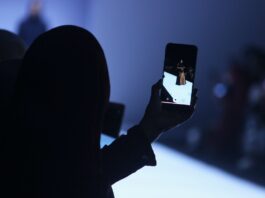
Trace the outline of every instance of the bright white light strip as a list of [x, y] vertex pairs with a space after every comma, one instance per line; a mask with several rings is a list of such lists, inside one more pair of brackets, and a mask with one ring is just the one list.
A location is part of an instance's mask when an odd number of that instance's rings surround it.
[[[113, 185], [115, 196], [115, 198], [133, 198], [137, 197], [152, 198], [179, 198], [177, 197], [186, 198], [265, 198], [265, 188], [257, 186], [251, 183], [228, 174], [218, 169], [193, 159], [187, 156], [165, 147], [159, 144], [154, 144], [153, 146], [157, 160], [157, 167], [145, 167], [128, 177], [120, 181]], [[101, 139], [103, 144], [112, 141], [105, 136]]]

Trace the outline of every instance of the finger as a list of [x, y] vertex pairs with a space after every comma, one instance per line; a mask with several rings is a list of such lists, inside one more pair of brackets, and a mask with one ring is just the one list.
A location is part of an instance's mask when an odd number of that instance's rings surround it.
[[155, 83], [152, 87], [152, 94], [155, 94], [159, 93], [159, 92], [162, 87], [162, 79], [161, 79]]
[[191, 107], [194, 108], [197, 104], [198, 98], [197, 97], [193, 99], [192, 99], [191, 103]]
[[191, 106], [195, 106], [197, 104], [198, 98], [197, 96], [196, 96], [192, 98], [191, 102]]
[[195, 88], [192, 90], [192, 93], [191, 106], [193, 106], [193, 108], [196, 104], [198, 99], [197, 94], [198, 90], [199, 89]]
[[192, 91], [192, 96], [197, 96], [198, 90], [197, 88], [193, 88]]
[[156, 101], [160, 100], [160, 91], [162, 87], [162, 80], [160, 79], [159, 81], [155, 83], [152, 87], [151, 100], [155, 100]]

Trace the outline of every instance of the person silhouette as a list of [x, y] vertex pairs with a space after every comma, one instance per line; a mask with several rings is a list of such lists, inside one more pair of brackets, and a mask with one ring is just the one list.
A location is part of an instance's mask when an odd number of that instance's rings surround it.
[[0, 62], [13, 59], [20, 59], [23, 57], [26, 50], [26, 46], [24, 42], [19, 36], [14, 33], [7, 30], [1, 29], [0, 30]]
[[[0, 97], [0, 114], [3, 114], [4, 110], [2, 109], [6, 108], [8, 100], [14, 91], [14, 86], [21, 61], [22, 57], [23, 57], [26, 50], [26, 48], [25, 44], [21, 38], [15, 34], [11, 32], [6, 30], [0, 29]], [[1, 118], [0, 124], [3, 120]], [[4, 114], [3, 116], [2, 118], [6, 116]]]
[[6, 127], [8, 127], [9, 115], [10, 111], [9, 106], [13, 96], [15, 84], [19, 68], [21, 64], [21, 60], [26, 50], [26, 45], [20, 37], [13, 33], [7, 30], [0, 29], [0, 146], [4, 145], [5, 137]]
[[41, 34], [47, 31], [47, 26], [44, 20], [41, 15], [42, 3], [42, 1], [40, 0], [32, 0], [30, 4], [28, 16], [19, 24], [18, 31], [18, 35], [25, 41], [27, 46], [29, 46], [33, 41], [36, 38]]
[[14, 119], [9, 138], [6, 145], [4, 159], [4, 171], [1, 178], [4, 182], [3, 186], [10, 194], [28, 197], [114, 197], [111, 188], [112, 184], [129, 175], [146, 165], [155, 166], [156, 162], [151, 143], [164, 131], [182, 123], [192, 116], [196, 99], [196, 91], [194, 91], [194, 104], [186, 108], [169, 112], [162, 109], [159, 94], [162, 85], [160, 81], [153, 86], [150, 100], [143, 117], [140, 123], [129, 129], [127, 134], [118, 138], [109, 146], [100, 149], [100, 135], [104, 114], [109, 101], [110, 87], [107, 65], [103, 50], [94, 36], [86, 30], [79, 27], [67, 25], [55, 28], [39, 36], [30, 47], [25, 55], [17, 80], [14, 104]]
[[177, 68], [178, 74], [177, 83], [175, 84], [180, 85], [185, 85], [186, 83], [186, 72], [185, 74], [186, 67], [183, 63], [183, 60], [181, 60], [177, 65], [176, 70]]

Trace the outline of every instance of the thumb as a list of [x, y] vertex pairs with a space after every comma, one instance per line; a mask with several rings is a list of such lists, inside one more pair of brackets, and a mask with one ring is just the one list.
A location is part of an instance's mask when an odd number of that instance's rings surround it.
[[159, 81], [155, 83], [152, 87], [151, 98], [151, 100], [157, 100], [159, 99], [160, 101], [160, 91], [162, 87], [162, 80], [160, 79]]

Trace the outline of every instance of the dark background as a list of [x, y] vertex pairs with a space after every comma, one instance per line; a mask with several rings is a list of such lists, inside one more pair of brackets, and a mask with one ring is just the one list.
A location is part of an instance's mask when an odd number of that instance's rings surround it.
[[[165, 45], [169, 42], [195, 44], [198, 48], [198, 52], [195, 84], [199, 90], [199, 98], [195, 115], [184, 125], [168, 132], [160, 138], [160, 142], [174, 148], [203, 161], [212, 164], [238, 176], [245, 178], [259, 185], [264, 186], [265, 182], [264, 154], [263, 150], [265, 136], [264, 131], [258, 132], [251, 126], [251, 116], [246, 113], [246, 118], [239, 122], [243, 128], [241, 133], [233, 138], [237, 140], [237, 150], [237, 155], [226, 157], [226, 153], [214, 151], [219, 136], [209, 138], [222, 118], [224, 109], [230, 107], [226, 102], [231, 100], [222, 100], [228, 90], [238, 90], [225, 85], [233, 75], [240, 88], [242, 84], [251, 86], [249, 97], [253, 99], [259, 94], [264, 93], [265, 82], [260, 81], [250, 85], [246, 78], [237, 78], [249, 74], [253, 71], [260, 73], [259, 79], [264, 79], [263, 73], [251, 64], [244, 62], [246, 56], [244, 52], [248, 45], [265, 48], [265, 27], [264, 23], [265, 15], [265, 0], [200, 0], [102, 0], [44, 0], [42, 14], [49, 28], [65, 24], [72, 24], [84, 27], [94, 33], [103, 47], [108, 62], [111, 84], [111, 100], [126, 105], [123, 127], [125, 129], [139, 122], [143, 114], [149, 99], [151, 86], [162, 77]], [[0, 28], [17, 32], [19, 23], [26, 17], [29, 4], [29, 0], [0, 0]], [[236, 61], [240, 61], [243, 69], [233, 71], [231, 67]], [[241, 111], [245, 106], [239, 107], [239, 111], [233, 111], [234, 116], [231, 120], [239, 114], [245, 114], [248, 109]], [[234, 153], [233, 142], [228, 142], [228, 148], [225, 152]], [[262, 152], [257, 154], [255, 146], [259, 142]], [[238, 104], [243, 97], [237, 97], [233, 103]], [[254, 130], [245, 130], [247, 126]], [[222, 141], [222, 146], [225, 147], [226, 143]], [[263, 120], [260, 125], [265, 125]], [[253, 161], [258, 165], [253, 166]], [[227, 126], [232, 125], [226, 122]]]

